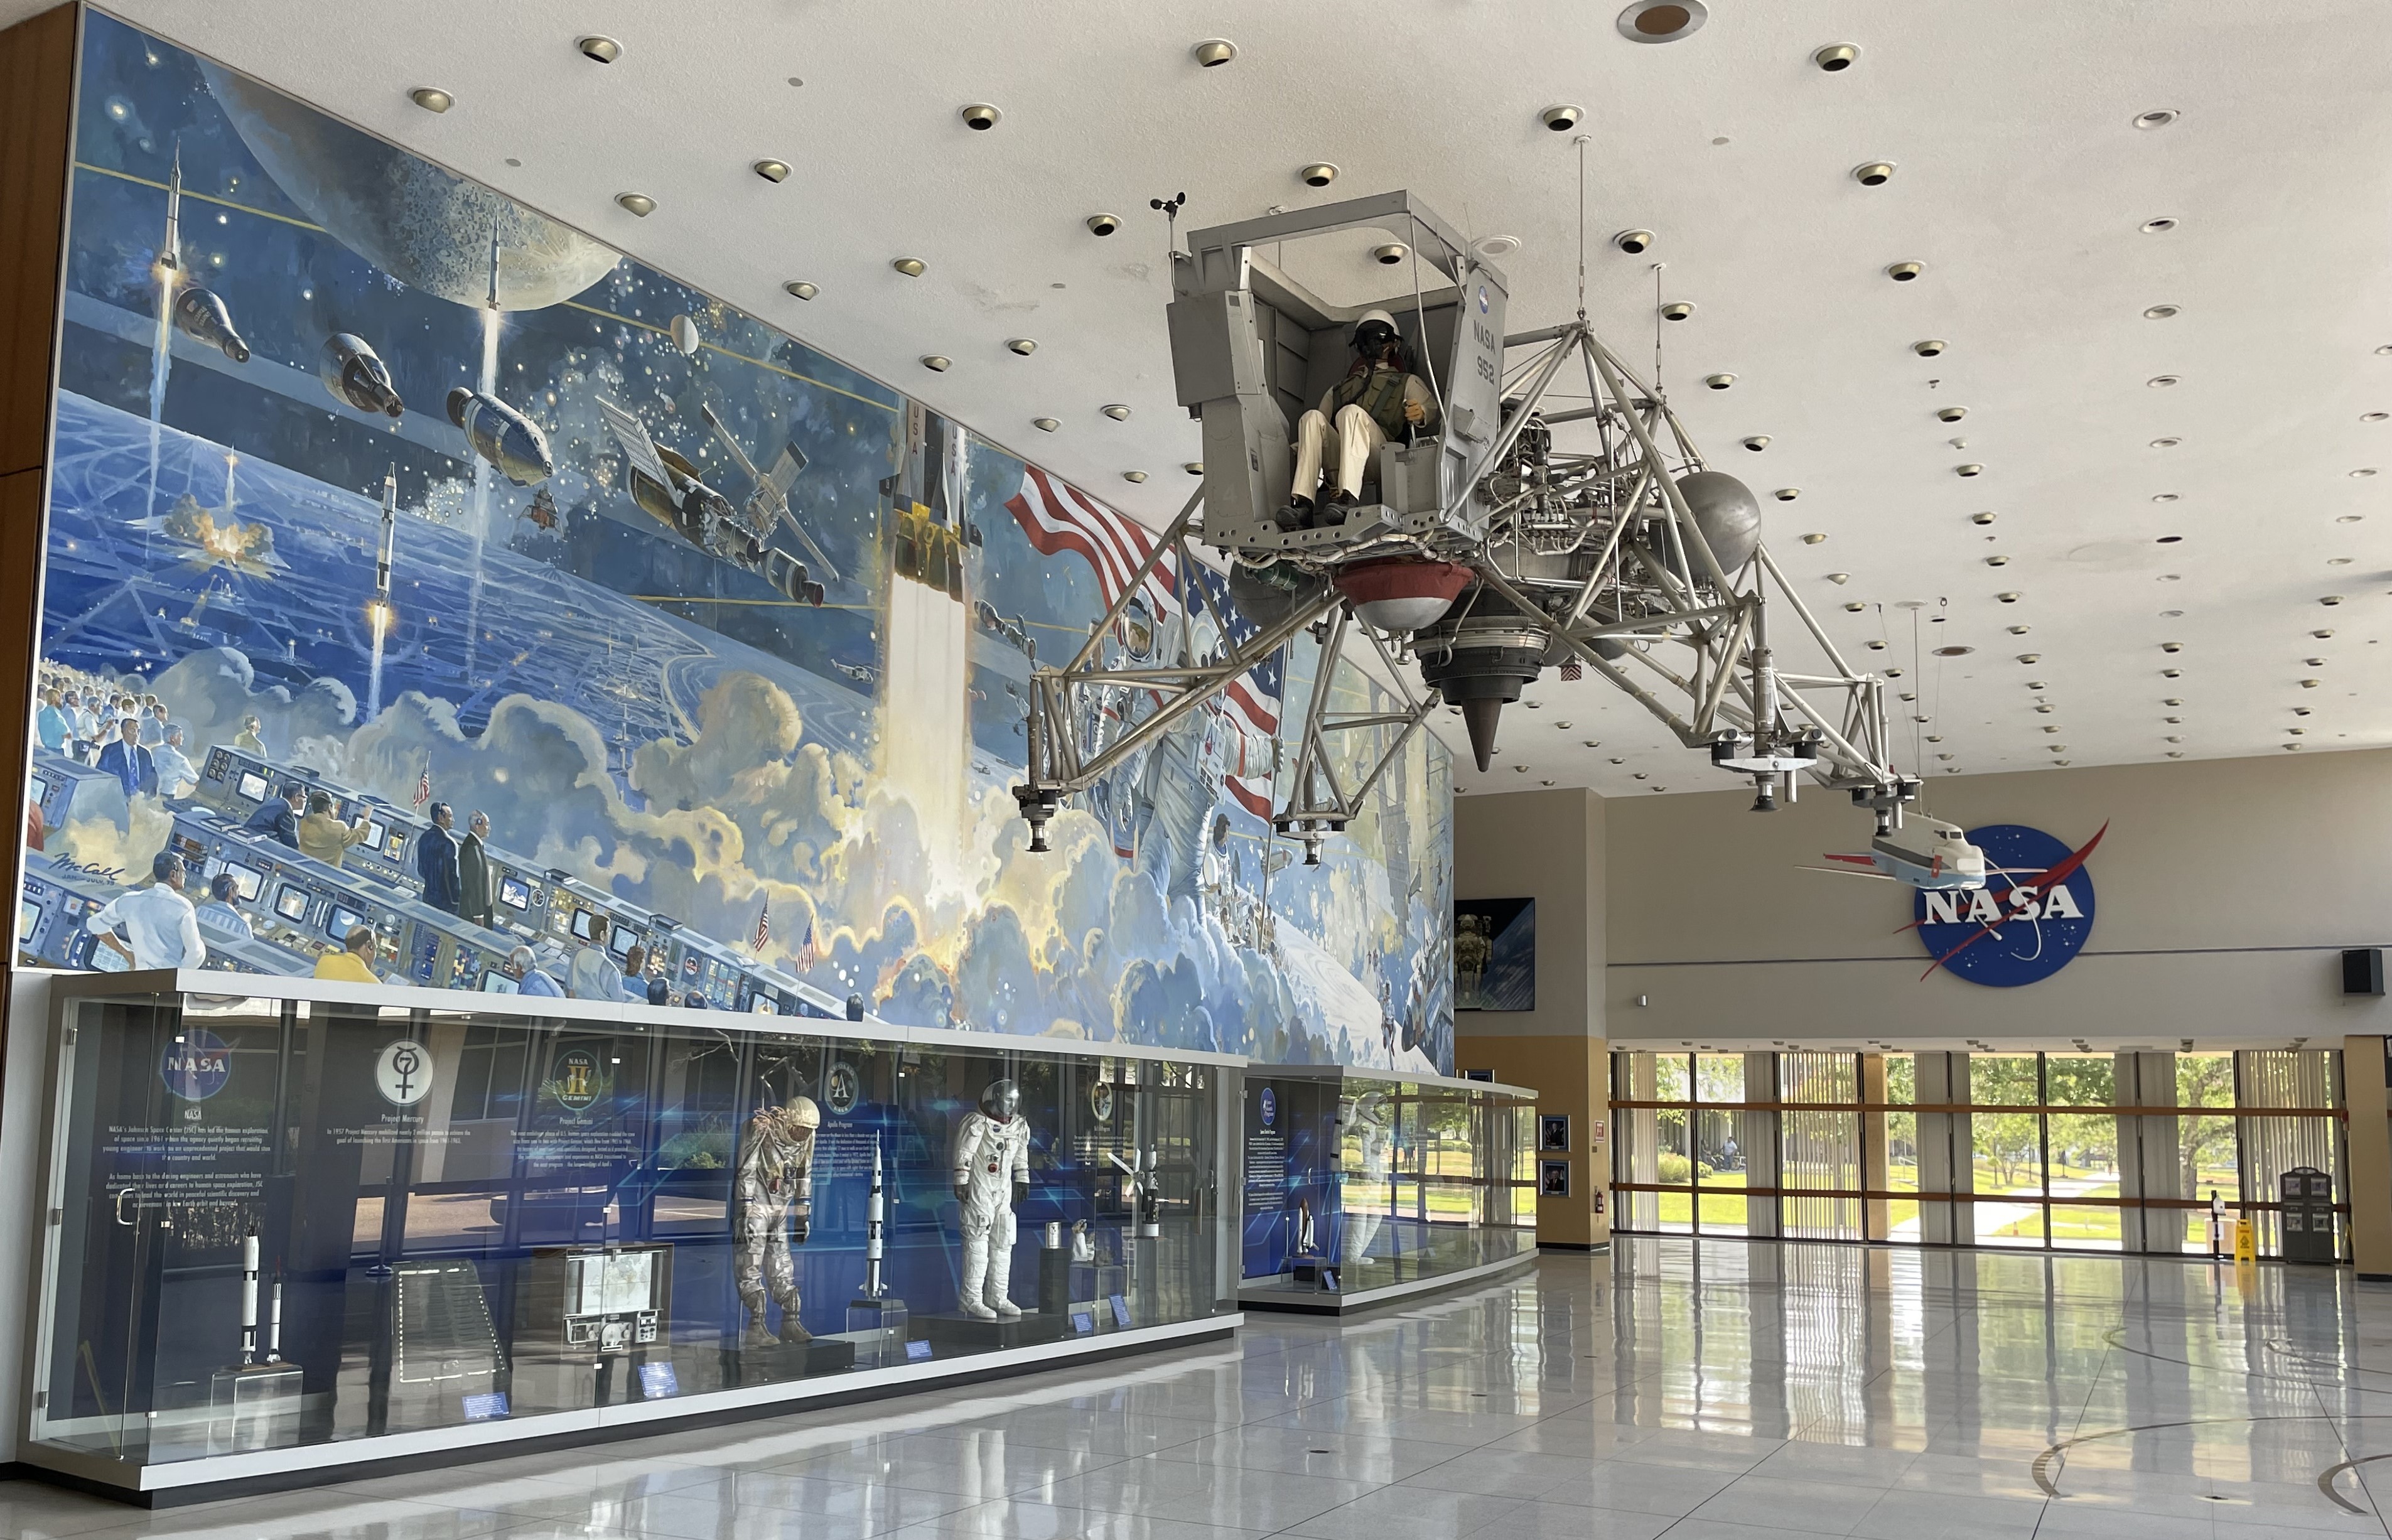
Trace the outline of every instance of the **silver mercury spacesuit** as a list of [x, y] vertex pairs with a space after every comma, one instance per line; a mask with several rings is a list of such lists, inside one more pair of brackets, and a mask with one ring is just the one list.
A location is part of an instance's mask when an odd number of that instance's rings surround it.
[[1021, 1311], [1006, 1297], [1017, 1229], [1013, 1205], [1016, 1187], [1027, 1196], [1029, 1126], [1019, 1114], [1020, 1094], [1012, 1080], [1001, 1078], [982, 1090], [977, 1110], [965, 1115], [956, 1132], [951, 1162], [955, 1190], [960, 1205], [964, 1255], [958, 1303], [963, 1314], [983, 1319], [1019, 1316]]
[[778, 1340], [800, 1343], [811, 1339], [800, 1322], [800, 1300], [791, 1251], [790, 1220], [794, 1217], [795, 1244], [804, 1244], [810, 1226], [812, 1158], [821, 1113], [812, 1100], [800, 1095], [782, 1106], [759, 1108], [742, 1131], [734, 1185], [737, 1245], [734, 1280], [746, 1313], [745, 1342], [757, 1347], [776, 1340], [766, 1323], [767, 1296], [782, 1307]]

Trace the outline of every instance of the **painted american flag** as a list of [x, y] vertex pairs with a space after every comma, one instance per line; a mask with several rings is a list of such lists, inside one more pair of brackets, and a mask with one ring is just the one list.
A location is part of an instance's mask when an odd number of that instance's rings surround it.
[[[1046, 556], [1073, 551], [1091, 563], [1105, 605], [1114, 602], [1158, 540], [1140, 524], [1034, 467], [1026, 467], [1023, 486], [1007, 504], [1034, 548]], [[1273, 742], [1279, 727], [1284, 679], [1283, 649], [1231, 682], [1225, 693], [1226, 716], [1238, 728], [1224, 755], [1224, 785], [1242, 807], [1264, 819], [1273, 811]], [[1260, 628], [1230, 604], [1226, 577], [1201, 563], [1190, 564], [1195, 602], [1213, 614], [1228, 645], [1242, 643]], [[1167, 551], [1139, 589], [1158, 628], [1178, 614], [1180, 587], [1176, 555]]]
[[760, 955], [770, 940], [771, 933], [769, 915], [769, 894], [761, 901], [756, 923], [752, 949]]

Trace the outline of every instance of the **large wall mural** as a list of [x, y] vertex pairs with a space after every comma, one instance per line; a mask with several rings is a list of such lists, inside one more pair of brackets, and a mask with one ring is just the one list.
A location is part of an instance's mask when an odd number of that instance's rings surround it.
[[[127, 966], [144, 926], [95, 934], [96, 911], [149, 882], [161, 852], [180, 854], [212, 965], [305, 974], [344, 947], [394, 984], [597, 991], [722, 1009], [877, 1015], [900, 1023], [1224, 1049], [1263, 1058], [1450, 1069], [1450, 779], [1443, 748], [1421, 734], [1318, 869], [1269, 836], [1280, 724], [1324, 686], [1358, 710], [1379, 692], [1358, 671], [1320, 681], [1303, 639], [1058, 820], [1052, 854], [1031, 854], [1013, 801], [1033, 654], [1060, 661], [1135, 575], [1150, 537], [1100, 502], [770, 327], [494, 194], [117, 22], [87, 15], [44, 616], [43, 685], [20, 957], [40, 966]], [[1242, 626], [1219, 573], [1163, 563], [1103, 645], [1131, 656], [1202, 655]], [[1098, 739], [1153, 705], [1124, 691], [1081, 725]]]

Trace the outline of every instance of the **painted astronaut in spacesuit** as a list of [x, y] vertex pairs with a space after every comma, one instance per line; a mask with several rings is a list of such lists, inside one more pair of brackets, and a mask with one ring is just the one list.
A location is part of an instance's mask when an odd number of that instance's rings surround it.
[[982, 1090], [977, 1110], [966, 1114], [956, 1131], [951, 1164], [955, 1189], [960, 1206], [964, 1255], [958, 1303], [964, 1314], [984, 1319], [1018, 1317], [1021, 1311], [1006, 1297], [1017, 1230], [1014, 1205], [1027, 1199], [1029, 1128], [1020, 1114], [1020, 1092], [1011, 1079], [999, 1079]]
[[780, 1305], [782, 1314], [777, 1340], [797, 1343], [811, 1339], [800, 1320], [800, 1301], [791, 1250], [793, 1218], [795, 1244], [803, 1245], [810, 1228], [812, 1160], [820, 1114], [814, 1101], [800, 1095], [782, 1106], [759, 1108], [742, 1131], [734, 1185], [737, 1245], [734, 1277], [746, 1314], [745, 1344], [766, 1347], [777, 1339], [767, 1325], [767, 1298]]

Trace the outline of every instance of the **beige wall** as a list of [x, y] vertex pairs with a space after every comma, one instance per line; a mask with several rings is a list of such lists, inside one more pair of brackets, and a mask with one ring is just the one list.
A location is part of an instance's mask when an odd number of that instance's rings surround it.
[[1966, 826], [2004, 821], [2036, 826], [2076, 847], [2109, 824], [2088, 865], [2098, 897], [2095, 925], [2084, 952], [2051, 979], [2017, 990], [1982, 988], [1941, 972], [1921, 980], [1930, 961], [1911, 932], [1911, 892], [1895, 884], [1801, 870], [1826, 852], [1866, 849], [1870, 822], [1844, 797], [1814, 793], [1777, 814], [1750, 814], [1748, 790], [1616, 803], [1609, 808], [1607, 1025], [1614, 1041], [1780, 1040], [1814, 1047], [1858, 1046], [1878, 1039], [1920, 1047], [2098, 1039], [2105, 1045], [2307, 1039], [2335, 1047], [2346, 1034], [2392, 1032], [2392, 1003], [2339, 994], [2338, 951], [2392, 938], [2392, 751], [2352, 752], [1952, 778], [1928, 786], [1933, 813]]
[[1608, 920], [1605, 872], [1606, 801], [1587, 790], [1459, 796], [1455, 805], [1455, 883], [1459, 899], [1532, 898], [1537, 901], [1538, 945], [1535, 1011], [1517, 1013], [1464, 1012], [1457, 1015], [1457, 1069], [1492, 1071], [1497, 1080], [1538, 1090], [1540, 1111], [1572, 1118], [1571, 1197], [1540, 1200], [1539, 1236], [1548, 1243], [1582, 1247], [1608, 1242], [1608, 1214], [1594, 1208], [1607, 1185], [1609, 1145], [1592, 1136], [1609, 1122], [1604, 1016], [1605, 964]]

